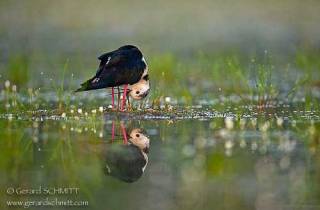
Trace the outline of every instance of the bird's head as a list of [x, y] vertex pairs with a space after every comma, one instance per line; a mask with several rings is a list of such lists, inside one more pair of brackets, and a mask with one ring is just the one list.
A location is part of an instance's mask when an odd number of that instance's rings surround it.
[[133, 99], [138, 100], [144, 99], [149, 93], [150, 89], [150, 85], [149, 80], [140, 80], [139, 82], [130, 86], [130, 90], [129, 94]]
[[138, 147], [143, 151], [146, 153], [148, 153], [149, 150], [150, 140], [143, 131], [142, 129], [136, 128], [137, 129], [133, 129], [130, 134], [130, 138], [129, 141], [133, 144]]

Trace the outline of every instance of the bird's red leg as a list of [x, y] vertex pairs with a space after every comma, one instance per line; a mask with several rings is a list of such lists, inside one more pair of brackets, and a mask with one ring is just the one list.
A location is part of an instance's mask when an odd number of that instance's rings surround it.
[[117, 110], [119, 110], [120, 100], [120, 90], [119, 86], [117, 87], [118, 91], [118, 97], [117, 106]]
[[112, 143], [114, 141], [115, 133], [115, 123], [113, 120], [112, 125]]
[[114, 87], [112, 87], [112, 109], [114, 109]]
[[122, 132], [123, 137], [124, 139], [123, 138], [124, 142], [123, 140], [124, 144], [126, 144], [128, 143], [127, 137], [127, 134], [124, 126], [122, 122], [120, 124]]
[[128, 85], [126, 85], [128, 84], [124, 85], [124, 90], [123, 94], [122, 103], [121, 109], [123, 112], [124, 108], [124, 107], [126, 103], [126, 99], [127, 89]]

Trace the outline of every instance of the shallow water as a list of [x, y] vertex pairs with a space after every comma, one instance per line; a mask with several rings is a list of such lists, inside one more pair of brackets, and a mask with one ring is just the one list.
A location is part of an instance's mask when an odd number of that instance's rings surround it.
[[[0, 210], [15, 209], [166, 210], [204, 210], [218, 209], [243, 210], [256, 209], [263, 210], [320, 209], [320, 54], [319, 1], [310, 1], [305, 5], [300, 0], [266, 1], [246, 0], [242, 1], [203, 1], [199, 4], [186, 1], [141, 1], [132, 4], [116, 1], [92, 1], [78, 0], [76, 5], [67, 1], [51, 1], [43, 5], [38, 0], [23, 1], [0, 1], [0, 109]], [[151, 93], [142, 101], [132, 102], [135, 108], [132, 112], [118, 113], [110, 109], [110, 90], [101, 90], [79, 93], [74, 93], [81, 83], [95, 74], [99, 64], [97, 56], [126, 44], [135, 44], [142, 50], [150, 71]]]
[[[35, 201], [43, 201], [41, 205], [53, 209], [71, 209], [80, 207], [71, 206], [70, 202], [80, 202], [84, 209], [154, 209], [260, 209], [320, 209], [320, 195], [319, 114], [314, 112], [293, 111], [289, 113], [278, 112], [270, 114], [249, 114], [241, 116], [231, 111], [221, 113], [203, 109], [197, 109], [195, 118], [183, 119], [168, 117], [148, 119], [125, 114], [104, 113], [94, 118], [61, 118], [43, 115], [42, 119], [10, 118], [3, 116], [0, 120], [1, 133], [0, 188], [7, 190], [1, 192], [1, 209], [12, 209], [7, 202], [16, 201], [29, 201], [22, 204], [31, 209], [35, 208]], [[132, 131], [137, 128], [142, 129], [140, 134], [150, 139], [149, 151], [134, 147], [130, 142]], [[70, 200], [69, 203], [57, 204], [57, 201]], [[219, 113], [214, 116], [209, 113]]]

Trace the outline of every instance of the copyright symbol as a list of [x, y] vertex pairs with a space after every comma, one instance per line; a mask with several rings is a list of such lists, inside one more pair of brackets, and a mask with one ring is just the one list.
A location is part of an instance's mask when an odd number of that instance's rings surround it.
[[7, 194], [11, 195], [15, 193], [15, 189], [11, 187], [9, 188], [7, 188]]

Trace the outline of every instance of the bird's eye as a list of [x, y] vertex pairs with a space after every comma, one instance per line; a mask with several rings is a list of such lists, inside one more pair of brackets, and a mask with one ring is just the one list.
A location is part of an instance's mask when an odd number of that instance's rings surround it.
[[141, 91], [136, 91], [136, 94], [139, 94], [140, 92]]
[[141, 136], [139, 134], [135, 134], [137, 135], [135, 136], [139, 138]]

